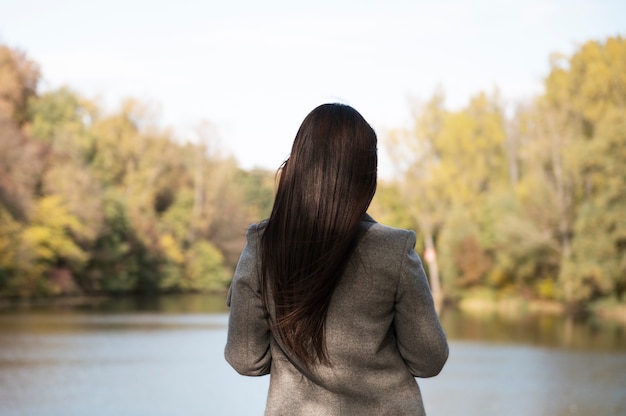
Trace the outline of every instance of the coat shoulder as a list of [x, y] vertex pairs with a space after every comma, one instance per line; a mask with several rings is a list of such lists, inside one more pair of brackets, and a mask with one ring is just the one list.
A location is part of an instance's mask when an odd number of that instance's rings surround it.
[[416, 235], [414, 231], [390, 226], [373, 221], [363, 220], [361, 224], [365, 231], [363, 237], [363, 241], [368, 243], [389, 245], [390, 244], [394, 246], [400, 245], [401, 246], [411, 246], [408, 248], [414, 248], [416, 241]]

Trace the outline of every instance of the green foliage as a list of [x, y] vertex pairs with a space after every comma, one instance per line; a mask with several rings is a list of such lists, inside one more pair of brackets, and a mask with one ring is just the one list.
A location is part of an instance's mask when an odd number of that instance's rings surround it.
[[198, 291], [201, 290], [221, 290], [226, 289], [230, 280], [230, 276], [223, 267], [223, 256], [217, 248], [207, 241], [198, 241], [190, 247], [185, 257], [185, 271], [183, 280], [180, 285], [181, 289]]
[[379, 180], [378, 183], [376, 193], [370, 206], [369, 213], [378, 221], [396, 227], [408, 229], [416, 229], [417, 227], [408, 210], [407, 205], [403, 203], [403, 198], [397, 185], [392, 182], [387, 182]]
[[614, 294], [621, 298], [626, 286], [626, 169], [623, 164], [626, 157], [626, 118], [623, 113], [617, 109], [607, 110], [604, 120], [596, 124], [594, 137], [590, 143], [584, 166], [589, 183], [589, 193], [580, 207], [575, 225], [575, 238], [572, 248], [572, 256], [565, 262], [562, 277], [566, 300], [578, 302]]
[[269, 218], [272, 208], [274, 197], [274, 191], [275, 173], [257, 169], [250, 171], [238, 170], [235, 175], [234, 182], [242, 188], [244, 195], [244, 203], [251, 208], [253, 217], [261, 219]]
[[0, 205], [0, 295], [9, 295], [13, 294], [17, 279], [16, 278], [17, 273], [23, 268], [20, 262], [20, 247], [14, 243], [20, 240], [21, 234], [23, 230], [23, 226], [17, 221], [12, 216], [7, 209]]
[[133, 252], [138, 243], [128, 219], [124, 202], [112, 196], [107, 196], [104, 202], [104, 216], [106, 225], [94, 243], [90, 260], [86, 271], [80, 278], [80, 285], [87, 292], [105, 291], [110, 292], [123, 292], [132, 291], [137, 285], [140, 270]]
[[[471, 221], [471, 215], [467, 210], [459, 209], [448, 212], [445, 224], [441, 229], [438, 235], [439, 260], [442, 273], [442, 282], [447, 292], [449, 297], [457, 297], [461, 289], [473, 286], [478, 285], [483, 276], [479, 274], [478, 279], [467, 278], [463, 274], [463, 267], [459, 262], [466, 253], [462, 252], [465, 243], [469, 242], [477, 244], [478, 229], [475, 223]], [[479, 247], [474, 247], [481, 251], [483, 250]]]
[[66, 88], [48, 92], [34, 100], [30, 107], [30, 122], [27, 131], [32, 137], [53, 145], [60, 153], [69, 154], [78, 161], [87, 160], [91, 157], [93, 149], [93, 139], [89, 134], [89, 127], [92, 121], [96, 116], [96, 110], [94, 104], [80, 98], [77, 94]]
[[626, 118], [624, 110], [626, 103], [626, 40], [619, 38], [609, 38], [605, 43], [588, 42], [568, 60], [568, 70], [560, 70], [558, 87], [547, 83], [548, 97], [555, 96], [554, 91], [560, 90], [561, 102], [553, 99], [554, 107], [562, 111], [564, 122], [575, 127], [576, 145], [571, 147], [575, 183], [573, 197], [576, 203], [572, 225], [572, 240], [571, 251], [564, 257], [559, 279], [566, 302], [578, 304], [601, 297], [616, 295], [620, 298], [625, 288], [626, 270], [625, 264], [626, 242], [626, 176]]
[[187, 188], [183, 188], [176, 193], [172, 202], [167, 209], [161, 214], [159, 223], [161, 228], [161, 232], [170, 234], [178, 241], [184, 241], [189, 237], [189, 233], [192, 228], [193, 222], [193, 217], [189, 214], [193, 211], [194, 203], [194, 194], [192, 189]]

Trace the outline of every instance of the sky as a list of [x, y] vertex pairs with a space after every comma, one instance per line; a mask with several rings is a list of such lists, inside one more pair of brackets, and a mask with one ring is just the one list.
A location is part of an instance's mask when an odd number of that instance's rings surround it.
[[342, 102], [355, 107], [378, 132], [382, 175], [390, 175], [393, 169], [385, 151], [385, 135], [392, 129], [409, 127], [414, 106], [430, 98], [438, 87], [444, 90], [448, 109], [462, 109], [476, 93], [498, 91], [508, 107], [532, 98], [542, 92], [542, 83], [550, 68], [550, 53], [572, 54], [583, 42], [626, 34], [626, 1], [620, 0], [411, 0], [317, 0], [311, 3], [294, 0], [175, 0], [0, 0], [0, 44], [21, 49], [42, 67], [41, 93], [66, 85], [87, 98], [97, 100], [107, 111], [115, 111], [130, 96], [148, 104], [163, 127], [171, 127], [182, 140], [193, 140], [197, 126], [210, 124], [212, 140], [226, 153], [233, 154], [243, 168], [277, 169], [287, 156], [300, 123], [313, 108], [325, 102]]

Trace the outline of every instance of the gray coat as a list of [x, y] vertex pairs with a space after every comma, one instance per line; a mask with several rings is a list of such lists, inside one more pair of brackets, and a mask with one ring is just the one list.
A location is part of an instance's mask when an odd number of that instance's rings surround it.
[[320, 365], [308, 369], [281, 346], [280, 340], [273, 337], [268, 328], [268, 321], [271, 317], [263, 306], [260, 289], [260, 226], [252, 225], [247, 232], [247, 242], [237, 266], [227, 299], [230, 312], [225, 358], [236, 371], [247, 376], [271, 375], [265, 415], [359, 415], [424, 415], [424, 408], [419, 387], [414, 377], [432, 377], [440, 372], [448, 356], [447, 340], [436, 313], [427, 279], [419, 257], [414, 250], [416, 233], [379, 224], [366, 215], [360, 225], [367, 230], [358, 245], [332, 297], [326, 320], [326, 343], [332, 366]]

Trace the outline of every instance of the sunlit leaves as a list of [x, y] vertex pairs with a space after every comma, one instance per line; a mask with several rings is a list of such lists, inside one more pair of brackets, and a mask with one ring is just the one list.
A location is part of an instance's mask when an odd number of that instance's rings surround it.
[[545, 93], [517, 109], [514, 117], [506, 120], [495, 96], [479, 95], [460, 111], [446, 111], [440, 91], [416, 111], [415, 125], [411, 132], [394, 131], [391, 136], [392, 151], [403, 174], [399, 188], [423, 235], [434, 234], [438, 249], [444, 289], [451, 296], [461, 288], [488, 287], [507, 293], [514, 291], [521, 296], [563, 300], [579, 305], [602, 296], [621, 296], [626, 290], [626, 105], [626, 42], [618, 37], [601, 42], [587, 42], [571, 57], [554, 54], [551, 59], [552, 68], [545, 81]]
[[40, 199], [30, 219], [30, 225], [23, 231], [22, 241], [32, 252], [38, 261], [45, 262], [52, 264], [58, 260], [62, 260], [79, 265], [84, 264], [87, 258], [86, 253], [72, 240], [72, 234], [80, 233], [82, 227], [78, 219], [69, 213], [60, 197], [56, 196], [49, 196]]
[[181, 289], [186, 290], [222, 290], [227, 287], [230, 277], [224, 268], [223, 264], [224, 260], [223, 256], [215, 246], [206, 241], [198, 241], [191, 246], [186, 255], [185, 261], [186, 261], [184, 277], [180, 285]]
[[[494, 192], [503, 192], [510, 186], [505, 145], [505, 126], [502, 112], [497, 96], [478, 95], [461, 111], [448, 111], [443, 106], [443, 95], [438, 91], [426, 104], [416, 109], [414, 128], [407, 132], [397, 131], [392, 134], [391, 151], [402, 170], [402, 178], [399, 189], [410, 214], [414, 219], [424, 240], [424, 246], [428, 247], [435, 236], [440, 237], [437, 246], [441, 252], [440, 259], [448, 296], [459, 287], [482, 284], [493, 261], [479, 229], [472, 225], [478, 221], [485, 199]], [[437, 280], [436, 262], [429, 261], [430, 277]], [[454, 283], [455, 277], [460, 279], [458, 283]]]

